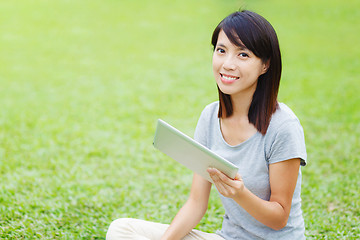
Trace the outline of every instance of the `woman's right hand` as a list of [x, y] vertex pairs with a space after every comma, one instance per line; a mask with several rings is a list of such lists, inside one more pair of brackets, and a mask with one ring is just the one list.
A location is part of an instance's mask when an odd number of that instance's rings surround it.
[[244, 187], [244, 183], [242, 179], [240, 174], [238, 172], [234, 179], [229, 178], [229, 177], [220, 171], [214, 168], [209, 168], [207, 170], [214, 183], [214, 184], [219, 192], [221, 194], [226, 197], [231, 198], [239, 197], [243, 193]]

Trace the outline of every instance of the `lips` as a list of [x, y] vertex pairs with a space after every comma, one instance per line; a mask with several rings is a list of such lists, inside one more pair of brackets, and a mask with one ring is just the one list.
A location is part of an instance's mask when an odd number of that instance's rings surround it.
[[234, 83], [235, 81], [239, 79], [239, 77], [234, 76], [220, 73], [220, 78], [223, 83], [228, 84]]

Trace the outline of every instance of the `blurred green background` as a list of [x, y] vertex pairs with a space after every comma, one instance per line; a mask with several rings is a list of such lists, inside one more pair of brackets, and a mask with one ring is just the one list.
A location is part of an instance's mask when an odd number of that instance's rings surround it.
[[[191, 172], [153, 148], [152, 141], [157, 117], [163, 119], [192, 136], [198, 117], [204, 106], [217, 99], [217, 90], [212, 76], [211, 59], [212, 53], [210, 41], [212, 31], [222, 18], [241, 7], [258, 12], [270, 21], [278, 33], [283, 57], [283, 72], [279, 100], [290, 106], [300, 119], [304, 128], [308, 153], [308, 164], [303, 170], [303, 209], [308, 239], [360, 239], [359, 216], [360, 110], [359, 80], [360, 76], [360, 1], [320, 0], [316, 1], [244, 0], [155, 1], [105, 0], [72, 1], [66, 0], [18, 0], [0, 1], [0, 239], [104, 239], [110, 221], [120, 217], [135, 217], [168, 224], [187, 198], [192, 176]], [[197, 228], [212, 232], [221, 227], [223, 210], [219, 199], [213, 190], [208, 212]]]

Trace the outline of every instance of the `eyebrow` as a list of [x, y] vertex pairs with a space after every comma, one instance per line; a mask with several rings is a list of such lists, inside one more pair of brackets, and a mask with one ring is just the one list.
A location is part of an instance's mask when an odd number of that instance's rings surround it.
[[[237, 46], [237, 49], [242, 50], [250, 50], [244, 46]], [[226, 46], [224, 44], [220, 43], [215, 46], [217, 46], [226, 48]]]

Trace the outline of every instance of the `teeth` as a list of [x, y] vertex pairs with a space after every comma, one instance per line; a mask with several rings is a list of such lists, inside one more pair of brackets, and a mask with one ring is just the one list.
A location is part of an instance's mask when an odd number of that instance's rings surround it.
[[237, 78], [238, 77], [234, 77], [222, 75], [222, 77], [228, 80], [236, 80]]

